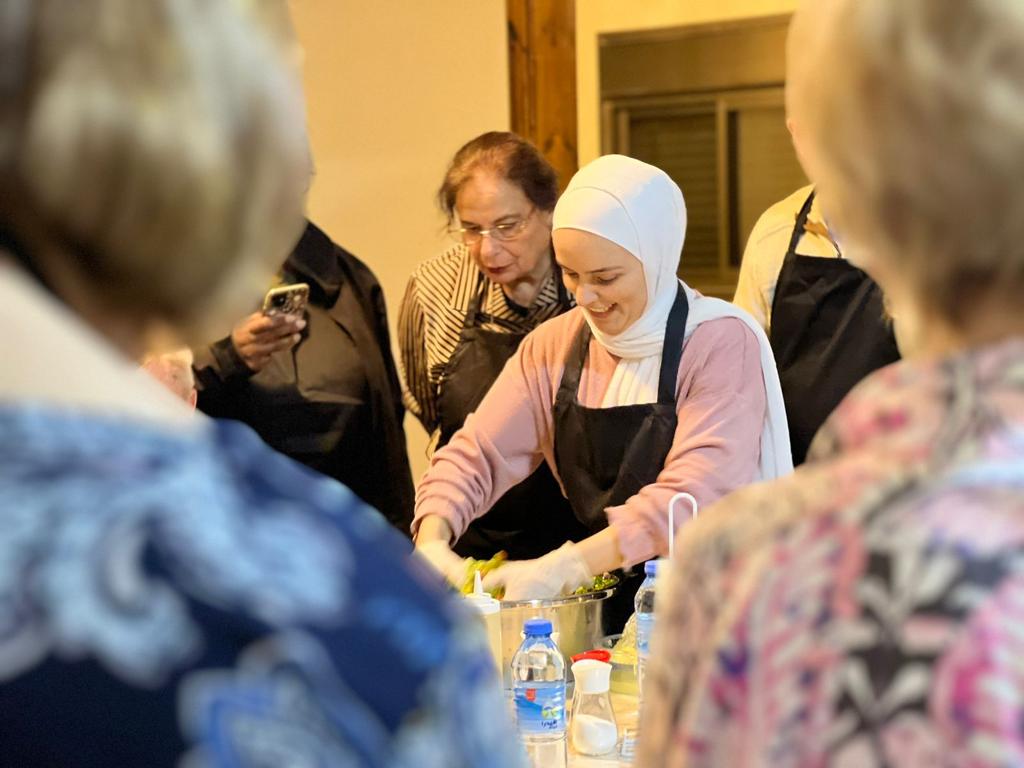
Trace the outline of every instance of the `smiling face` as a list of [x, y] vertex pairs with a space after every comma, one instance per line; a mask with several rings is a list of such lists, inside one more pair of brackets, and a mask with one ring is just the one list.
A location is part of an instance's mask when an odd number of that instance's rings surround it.
[[642, 263], [627, 250], [605, 238], [580, 230], [566, 228], [555, 230], [552, 235], [557, 261], [562, 271], [564, 284], [591, 321], [601, 332], [614, 336], [622, 333], [641, 317], [647, 305], [647, 290]]
[[536, 209], [520, 188], [499, 175], [485, 171], [480, 171], [467, 180], [460, 188], [455, 199], [455, 210], [461, 226], [468, 229], [490, 229], [499, 225], [526, 222], [524, 226], [512, 240], [502, 241], [488, 235], [470, 247], [471, 254], [480, 271], [490, 280], [506, 287], [530, 280], [537, 281], [545, 276], [549, 267], [551, 212]]

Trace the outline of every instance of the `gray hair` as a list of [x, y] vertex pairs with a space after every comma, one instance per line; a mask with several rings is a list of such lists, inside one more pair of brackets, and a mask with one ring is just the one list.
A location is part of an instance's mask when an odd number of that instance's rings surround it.
[[301, 232], [303, 196], [308, 176], [308, 155], [300, 90], [295, 73], [281, 62], [280, 32], [268, 27], [266, 19], [288, 17], [282, 0], [0, 0], [0, 226], [25, 243], [45, 267], [81, 274], [109, 305], [144, 321], [162, 321], [203, 336], [202, 320], [224, 325], [250, 305]]
[[852, 237], [862, 249], [865, 267], [895, 276], [915, 304], [954, 327], [962, 327], [973, 301], [1020, 296], [1024, 281], [1024, 2], [1009, 0], [805, 0], [795, 17], [789, 40], [789, 83], [791, 110], [800, 127], [810, 171], [843, 237]]

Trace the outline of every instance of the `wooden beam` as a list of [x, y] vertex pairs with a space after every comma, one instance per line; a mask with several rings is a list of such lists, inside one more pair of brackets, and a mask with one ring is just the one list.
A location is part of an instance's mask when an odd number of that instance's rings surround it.
[[511, 111], [512, 130], [533, 142], [544, 154], [556, 169], [563, 189], [577, 169], [576, 77], [575, 52], [575, 0], [506, 0], [509, 48]]

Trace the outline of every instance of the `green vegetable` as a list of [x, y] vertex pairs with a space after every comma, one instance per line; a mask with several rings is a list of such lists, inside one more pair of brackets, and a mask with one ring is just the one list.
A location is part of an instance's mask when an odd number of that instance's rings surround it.
[[593, 578], [592, 584], [579, 587], [571, 594], [575, 595], [581, 595], [606, 590], [618, 584], [618, 578], [607, 572]]
[[[474, 589], [474, 576], [478, 571], [482, 578], [504, 564], [507, 560], [507, 552], [501, 551], [488, 560], [480, 560], [468, 558], [466, 575], [461, 587], [461, 593], [470, 595]], [[570, 594], [574, 595], [583, 595], [608, 589], [618, 584], [618, 578], [608, 573], [604, 573], [594, 578], [592, 583], [580, 587]], [[504, 597], [504, 587], [499, 587], [493, 590], [486, 590], [493, 597], [500, 600]]]
[[[477, 572], [481, 573], [481, 578], [502, 565], [507, 559], [507, 552], [500, 551], [487, 561], [469, 558], [466, 576], [461, 588], [462, 594], [471, 594], [474, 590], [475, 581], [474, 577]], [[501, 599], [504, 593], [504, 587], [488, 592], [497, 599]]]

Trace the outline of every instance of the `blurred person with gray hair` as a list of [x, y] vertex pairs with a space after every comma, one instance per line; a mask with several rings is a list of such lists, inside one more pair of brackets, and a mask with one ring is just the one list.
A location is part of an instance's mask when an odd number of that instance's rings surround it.
[[197, 418], [142, 377], [135, 362], [145, 349], [168, 348], [156, 340], [195, 344], [252, 303], [300, 235], [309, 164], [299, 80], [282, 59], [291, 40], [283, 0], [0, 0], [0, 324], [0, 530], [0, 764], [15, 766], [421, 766], [501, 766], [521, 764], [482, 631], [386, 521], [343, 486], [274, 453], [245, 426]]
[[659, 587], [657, 625], [647, 674], [638, 766], [834, 766], [838, 768], [1024, 765], [1024, 577], [1024, 313], [1024, 5], [1017, 0], [803, 0], [789, 32], [787, 99], [803, 130], [801, 159], [844, 243], [846, 255], [875, 279], [891, 302], [904, 360], [870, 376], [849, 394], [817, 434], [808, 463], [787, 479], [741, 490], [712, 507], [678, 539], [675, 560]]

